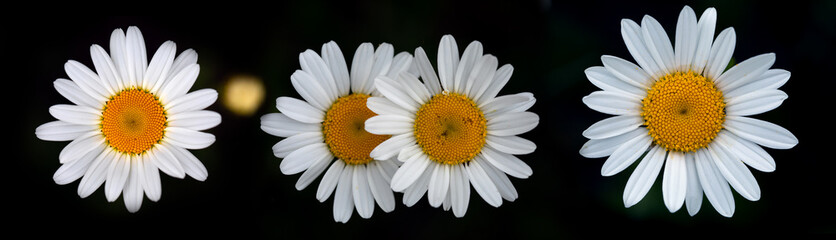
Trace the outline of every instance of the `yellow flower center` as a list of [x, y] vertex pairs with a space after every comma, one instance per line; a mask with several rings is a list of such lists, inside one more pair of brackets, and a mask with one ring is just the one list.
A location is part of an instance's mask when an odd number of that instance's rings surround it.
[[141, 154], [149, 150], [163, 138], [167, 122], [166, 112], [157, 97], [148, 91], [140, 89], [131, 88], [121, 91], [107, 101], [102, 113], [101, 126], [101, 132], [104, 135], [108, 145], [123, 153], [130, 154]]
[[648, 94], [642, 101], [642, 109], [641, 116], [645, 119], [645, 124], [654, 143], [663, 147], [670, 151], [678, 151], [682, 152], [695, 151], [708, 145], [716, 136], [719, 131], [723, 128], [725, 103], [722, 92], [714, 86], [713, 82], [698, 74], [690, 71], [686, 73], [679, 72], [663, 76], [648, 90]]
[[377, 115], [366, 107], [366, 101], [371, 96], [363, 94], [356, 93], [347, 96], [341, 97], [334, 103], [326, 113], [322, 126], [325, 142], [334, 156], [342, 160], [347, 164], [366, 164], [373, 160], [370, 156], [370, 152], [381, 143], [389, 138], [389, 135], [376, 135], [365, 131], [364, 124], [367, 119]]
[[433, 96], [430, 101], [421, 106], [416, 115], [414, 126], [414, 133], [417, 143], [430, 158], [439, 163], [451, 165], [469, 162], [480, 152], [486, 141], [486, 119], [481, 111], [474, 102], [463, 95], [445, 92]]

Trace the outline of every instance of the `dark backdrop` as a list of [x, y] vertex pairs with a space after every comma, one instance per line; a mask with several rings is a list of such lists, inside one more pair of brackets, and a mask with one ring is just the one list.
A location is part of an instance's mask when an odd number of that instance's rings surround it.
[[[836, 1], [770, 3], [762, 1], [651, 3], [580, 1], [530, 1], [468, 2], [432, 0], [416, 2], [385, 2], [335, 3], [316, 1], [281, 3], [268, 14], [262, 12], [226, 14], [195, 12], [191, 17], [108, 17], [89, 15], [34, 17], [1, 21], [3, 48], [5, 91], [4, 132], [10, 132], [4, 154], [3, 177], [4, 227], [12, 232], [42, 237], [53, 235], [102, 238], [148, 236], [197, 238], [236, 235], [247, 237], [331, 237], [370, 238], [389, 237], [423, 239], [473, 237], [556, 237], [587, 238], [600, 235], [666, 233], [658, 236], [712, 235], [731, 231], [740, 234], [773, 233], [836, 233], [833, 202], [832, 111], [832, 89], [836, 33]], [[355, 213], [347, 225], [333, 222], [332, 198], [321, 204], [314, 198], [318, 181], [301, 192], [293, 187], [299, 175], [285, 176], [279, 172], [279, 162], [269, 148], [280, 139], [259, 130], [259, 116], [276, 111], [274, 101], [279, 96], [298, 97], [288, 78], [299, 67], [298, 53], [310, 48], [318, 52], [323, 42], [337, 41], [349, 61], [360, 42], [392, 43], [397, 53], [423, 46], [434, 63], [438, 42], [443, 34], [454, 34], [461, 50], [472, 40], [482, 41], [486, 52], [498, 57], [500, 64], [511, 63], [515, 68], [513, 78], [500, 94], [532, 92], [538, 101], [531, 110], [542, 118], [538, 127], [522, 136], [538, 144], [536, 152], [520, 157], [535, 170], [529, 179], [512, 179], [520, 198], [493, 209], [473, 191], [467, 215], [459, 220], [451, 213], [430, 207], [425, 198], [409, 209], [401, 203], [401, 194], [396, 194], [397, 210], [388, 214], [376, 209], [372, 219], [362, 219]], [[696, 217], [689, 217], [684, 207], [673, 215], [666, 210], [661, 195], [661, 175], [646, 197], [634, 207], [624, 209], [622, 201], [623, 189], [634, 166], [615, 176], [602, 178], [599, 171], [605, 159], [586, 159], [577, 153], [586, 139], [580, 135], [585, 128], [607, 116], [589, 109], [580, 100], [596, 89], [582, 74], [587, 67], [600, 65], [600, 55], [609, 54], [632, 60], [620, 36], [620, 20], [627, 17], [638, 22], [647, 13], [660, 21], [672, 39], [677, 17], [684, 4], [690, 5], [699, 16], [709, 6], [718, 8], [717, 32], [732, 25], [738, 34], [734, 58], [738, 61], [769, 51], [778, 54], [774, 67], [792, 71], [792, 78], [782, 89], [790, 96], [781, 107], [755, 117], [784, 126], [795, 134], [801, 142], [791, 150], [767, 150], [778, 162], [774, 173], [753, 172], [762, 190], [762, 200], [753, 203], [735, 194], [736, 211], [731, 219], [720, 216], [706, 199]], [[199, 53], [200, 75], [193, 89], [220, 88], [229, 76], [247, 73], [262, 78], [267, 88], [265, 101], [254, 116], [240, 118], [217, 103], [208, 108], [224, 116], [221, 125], [207, 131], [216, 135], [217, 141], [207, 149], [192, 151], [205, 165], [210, 173], [206, 182], [162, 176], [163, 196], [157, 203], [145, 199], [139, 213], [128, 213], [121, 199], [108, 204], [101, 189], [83, 200], [76, 195], [78, 181], [60, 187], [51, 178], [58, 166], [58, 153], [68, 143], [37, 140], [33, 129], [53, 119], [47, 111], [52, 104], [69, 103], [51, 87], [55, 78], [67, 78], [62, 65], [71, 58], [92, 67], [88, 47], [95, 43], [107, 47], [112, 29], [138, 26], [143, 32], [150, 58], [162, 41], [174, 40], [180, 51], [191, 47]]]

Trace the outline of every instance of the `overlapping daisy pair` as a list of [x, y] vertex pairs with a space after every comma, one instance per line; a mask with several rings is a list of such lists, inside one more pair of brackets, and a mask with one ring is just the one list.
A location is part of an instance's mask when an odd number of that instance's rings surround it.
[[625, 44], [638, 65], [618, 57], [605, 55], [601, 57], [604, 66], [590, 67], [585, 72], [590, 82], [602, 89], [583, 98], [583, 102], [591, 109], [615, 116], [594, 123], [582, 135], [590, 139], [579, 152], [587, 158], [608, 157], [601, 170], [601, 175], [610, 176], [620, 172], [642, 158], [627, 182], [622, 198], [627, 208], [639, 202], [650, 189], [663, 166], [662, 190], [665, 206], [673, 213], [685, 203], [689, 214], [693, 216], [699, 211], [704, 194], [717, 211], [725, 217], [732, 217], [735, 207], [731, 187], [749, 201], [759, 200], [761, 193], [758, 184], [747, 166], [763, 172], [775, 171], [775, 161], [761, 146], [776, 149], [790, 149], [799, 142], [789, 130], [771, 123], [748, 117], [778, 108], [788, 95], [778, 89], [790, 79], [790, 71], [770, 68], [775, 60], [775, 54], [769, 53], [752, 57], [727, 69], [736, 43], [735, 31], [731, 27], [722, 31], [714, 38], [717, 15], [715, 8], [708, 8], [698, 20], [693, 10], [686, 5], [679, 15], [673, 45], [658, 20], [646, 15], [640, 25], [628, 18], [621, 21], [621, 31]]
[[514, 136], [532, 130], [539, 122], [538, 115], [526, 111], [536, 102], [532, 94], [524, 93], [495, 97], [511, 77], [513, 68], [507, 64], [498, 69], [496, 56], [483, 54], [481, 42], [475, 41], [469, 45], [460, 58], [458, 48], [452, 36], [443, 36], [439, 49], [437, 75], [422, 48], [417, 48], [414, 57], [404, 51], [393, 57], [393, 46], [383, 43], [375, 51], [370, 43], [364, 43], [357, 49], [349, 72], [339, 47], [333, 42], [323, 44], [321, 56], [310, 49], [299, 55], [301, 68], [291, 76], [291, 82], [304, 101], [287, 97], [277, 98], [277, 108], [282, 113], [271, 113], [262, 117], [262, 129], [270, 134], [286, 138], [273, 147], [274, 154], [282, 160], [280, 167], [283, 174], [294, 174], [304, 171], [295, 186], [301, 191], [325, 171], [317, 191], [317, 200], [326, 201], [335, 189], [334, 221], [347, 222], [355, 208], [362, 218], [372, 217], [375, 201], [385, 213], [395, 209], [393, 191], [404, 192], [403, 203], [408, 206], [415, 204], [426, 192], [431, 206], [452, 210], [457, 217], [463, 217], [468, 205], [471, 185], [492, 206], [500, 206], [503, 198], [512, 202], [518, 196], [506, 174], [525, 179], [532, 174], [531, 168], [513, 155], [532, 153], [536, 147], [533, 142]]
[[159, 170], [175, 178], [183, 178], [187, 175], [202, 182], [208, 175], [206, 168], [188, 149], [201, 149], [210, 146], [215, 140], [214, 135], [202, 132], [219, 124], [221, 120], [219, 113], [203, 110], [217, 100], [217, 92], [211, 88], [188, 92], [198, 77], [197, 53], [190, 48], [176, 56], [176, 44], [170, 41], [163, 43], [148, 63], [144, 39], [138, 28], [129, 26], [126, 34], [121, 28], [113, 31], [110, 41], [110, 55], [101, 46], [93, 44], [90, 48], [95, 72], [79, 62], [70, 59], [65, 65], [65, 70], [71, 80], [59, 79], [54, 82], [56, 90], [74, 104], [58, 104], [49, 108], [49, 113], [58, 120], [36, 127], [36, 137], [50, 141], [71, 141], [60, 153], [58, 159], [62, 165], [53, 176], [55, 183], [64, 185], [81, 178], [78, 188], [78, 195], [83, 198], [90, 195], [104, 183], [104, 193], [109, 202], [116, 201], [121, 194], [128, 211], [135, 212], [140, 209], [144, 196], [153, 201], [159, 201], [162, 193]]

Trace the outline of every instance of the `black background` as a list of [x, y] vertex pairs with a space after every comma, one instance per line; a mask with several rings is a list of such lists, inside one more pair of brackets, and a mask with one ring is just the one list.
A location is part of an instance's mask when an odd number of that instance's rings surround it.
[[[311, 237], [445, 239], [468, 237], [581, 238], [609, 235], [644, 235], [654, 237], [686, 237], [730, 232], [742, 235], [775, 233], [836, 234], [833, 169], [833, 90], [836, 38], [836, 1], [805, 2], [729, 1], [658, 3], [563, 1], [467, 2], [431, 0], [416, 2], [282, 2], [265, 13], [208, 14], [199, 11], [188, 17], [139, 17], [63, 16], [2, 20], [4, 71], [4, 115], [7, 140], [2, 168], [5, 233], [39, 237], [56, 236], [95, 238], [147, 237], [190, 238], [228, 236], [284, 238]], [[385, 214], [377, 207], [372, 219], [362, 219], [355, 213], [346, 225], [332, 221], [332, 198], [321, 204], [314, 198], [318, 181], [301, 192], [293, 187], [299, 175], [284, 176], [279, 170], [280, 159], [273, 157], [270, 147], [280, 139], [259, 130], [259, 116], [276, 111], [274, 99], [280, 96], [298, 97], [288, 78], [299, 67], [298, 53], [310, 48], [318, 52], [322, 44], [333, 39], [340, 45], [349, 63], [355, 49], [361, 42], [392, 43], [397, 53], [423, 46], [434, 63], [439, 40], [443, 34], [454, 34], [461, 51], [471, 40], [481, 41], [486, 52], [497, 56], [500, 64], [511, 63], [515, 69], [512, 79], [500, 94], [532, 92], [538, 101], [532, 109], [541, 119], [538, 127], [522, 136], [538, 144], [536, 152], [521, 157], [535, 172], [529, 179], [512, 179], [520, 198], [493, 209], [473, 191], [467, 214], [459, 220], [452, 213], [430, 207], [425, 198], [409, 209], [400, 202], [402, 194], [396, 193], [397, 210]], [[762, 190], [761, 200], [752, 203], [735, 193], [736, 210], [732, 219], [720, 216], [706, 199], [696, 217], [689, 217], [684, 207], [675, 213], [668, 213], [661, 197], [661, 175], [645, 198], [632, 208], [624, 208], [621, 193], [634, 166], [612, 177], [602, 177], [599, 170], [605, 159], [586, 159], [577, 153], [585, 140], [580, 133], [593, 123], [607, 117], [584, 106], [580, 98], [597, 89], [584, 77], [585, 68], [601, 65], [600, 56], [606, 54], [632, 60], [620, 35], [620, 20], [625, 17], [639, 22], [645, 13], [659, 20], [673, 39], [677, 16], [686, 3], [699, 15], [709, 6], [718, 9], [717, 33], [733, 25], [738, 36], [734, 57], [738, 62], [762, 53], [773, 52], [778, 56], [773, 67], [792, 71], [791, 80], [781, 88], [790, 96], [781, 107], [754, 117], [781, 125], [795, 134], [801, 143], [789, 150], [767, 150], [777, 161], [777, 170], [771, 174], [752, 170]], [[238, 73], [260, 76], [266, 84], [266, 99], [254, 116], [244, 117], [233, 115], [218, 102], [208, 108], [223, 115], [223, 123], [207, 132], [215, 134], [218, 140], [207, 149], [192, 151], [210, 172], [206, 182], [162, 176], [163, 196], [159, 202], [144, 201], [139, 213], [128, 213], [121, 199], [108, 204], [101, 189], [83, 200], [76, 195], [77, 181], [61, 187], [53, 182], [52, 175], [59, 168], [58, 153], [68, 143], [37, 140], [33, 131], [38, 125], [54, 120], [47, 111], [50, 105], [70, 103], [52, 88], [53, 80], [67, 77], [62, 65], [71, 58], [92, 67], [88, 48], [92, 43], [107, 47], [112, 29], [138, 25], [145, 37], [149, 60], [162, 41], [176, 41], [179, 52], [189, 47], [197, 50], [202, 71], [192, 90], [207, 88], [220, 89], [227, 78]]]

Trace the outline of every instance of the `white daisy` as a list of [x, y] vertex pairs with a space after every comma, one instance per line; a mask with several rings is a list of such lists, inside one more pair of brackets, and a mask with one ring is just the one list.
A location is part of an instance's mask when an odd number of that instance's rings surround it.
[[199, 73], [196, 51], [188, 49], [175, 58], [176, 47], [174, 42], [168, 41], [162, 44], [148, 64], [144, 40], [138, 28], [129, 26], [126, 34], [120, 28], [112, 32], [110, 44], [110, 55], [99, 45], [92, 45], [90, 49], [95, 71], [72, 59], [65, 64], [65, 71], [72, 80], [57, 79], [54, 83], [56, 90], [75, 105], [60, 104], [54, 105], [49, 109], [50, 114], [58, 120], [41, 125], [35, 131], [38, 138], [50, 141], [72, 141], [59, 153], [59, 162], [63, 164], [56, 172], [53, 177], [57, 184], [67, 184], [81, 178], [77, 193], [84, 199], [105, 183], [104, 189], [107, 200], [113, 203], [122, 192], [126, 208], [133, 213], [140, 209], [144, 193], [151, 201], [158, 201], [161, 196], [161, 185], [158, 169], [170, 176], [183, 179], [186, 174], [200, 181], [206, 180], [208, 173], [202, 163], [186, 149], [201, 149], [210, 146], [215, 140], [214, 135], [202, 132], [219, 124], [222, 118], [215, 112], [203, 110], [217, 100], [217, 92], [212, 89], [203, 89], [188, 93]]
[[758, 55], [725, 70], [731, 58], [736, 42], [734, 28], [724, 29], [714, 40], [716, 12], [713, 8], [706, 9], [698, 21], [693, 10], [687, 6], [680, 13], [673, 46], [661, 25], [652, 17], [645, 15], [640, 25], [628, 19], [621, 21], [621, 32], [628, 49], [638, 65], [614, 56], [602, 56], [603, 67], [589, 67], [585, 72], [589, 80], [601, 89], [583, 98], [583, 102], [592, 109], [607, 114], [618, 115], [596, 122], [582, 133], [590, 140], [579, 151], [584, 157], [593, 158], [609, 156], [602, 168], [602, 175], [610, 176], [622, 171], [644, 155], [628, 181], [623, 196], [625, 207], [633, 206], [646, 195], [664, 165], [662, 189], [665, 206], [673, 213], [685, 203], [690, 215], [697, 214], [704, 194], [721, 215], [731, 217], [734, 212], [734, 203], [729, 184], [744, 198], [754, 202], [760, 198], [760, 187], [746, 165], [763, 172], [775, 171], [775, 161], [761, 146], [777, 149], [789, 149], [799, 142], [791, 132], [775, 124], [747, 117], [774, 109], [788, 96], [778, 89], [790, 78], [790, 72], [779, 69], [769, 69], [775, 61], [775, 53]]
[[497, 58], [489, 54], [483, 55], [482, 44], [477, 41], [472, 42], [465, 50], [461, 59], [454, 37], [447, 35], [441, 38], [438, 54], [438, 76], [421, 47], [415, 50], [416, 65], [423, 83], [411, 73], [402, 73], [396, 76], [381, 76], [376, 79], [375, 85], [385, 98], [369, 97], [368, 107], [379, 115], [366, 120], [366, 130], [372, 133], [394, 135], [370, 152], [374, 159], [385, 159], [396, 157], [404, 163], [393, 176], [391, 186], [393, 190], [404, 193], [404, 205], [411, 206], [427, 192], [430, 206], [437, 207], [443, 204], [445, 210], [452, 208], [455, 216], [463, 217], [467, 209], [471, 183], [478, 194], [493, 207], [502, 205], [502, 198], [513, 202], [518, 194], [505, 173], [518, 178], [526, 178], [532, 174], [532, 169], [513, 154], [529, 154], [536, 149], [535, 143], [516, 136], [532, 129], [539, 123], [539, 115], [526, 111], [536, 100], [530, 92], [495, 97], [510, 78], [513, 70], [508, 63], [497, 70]]
[[369, 218], [373, 215], [375, 201], [385, 213], [395, 209], [393, 192], [389, 188], [390, 180], [398, 166], [394, 161], [377, 161], [368, 156], [372, 149], [391, 136], [370, 134], [364, 130], [364, 122], [375, 114], [366, 107], [366, 100], [380, 95], [371, 80], [379, 76], [395, 76], [411, 67], [412, 56], [405, 52], [395, 55], [392, 45], [384, 43], [375, 50], [371, 43], [363, 43], [357, 49], [349, 72], [340, 48], [333, 41], [322, 45], [322, 57], [310, 49], [299, 55], [301, 69], [292, 74], [291, 83], [305, 101], [287, 97], [279, 97], [276, 101], [277, 109], [282, 113], [270, 113], [262, 117], [261, 129], [270, 134], [285, 138], [273, 146], [274, 155], [283, 159], [279, 167], [283, 174], [290, 175], [305, 171], [296, 183], [297, 190], [303, 190], [328, 168], [321, 181], [316, 194], [318, 201], [325, 202], [336, 188], [333, 212], [335, 221], [344, 223], [349, 220], [355, 207], [362, 218]]

